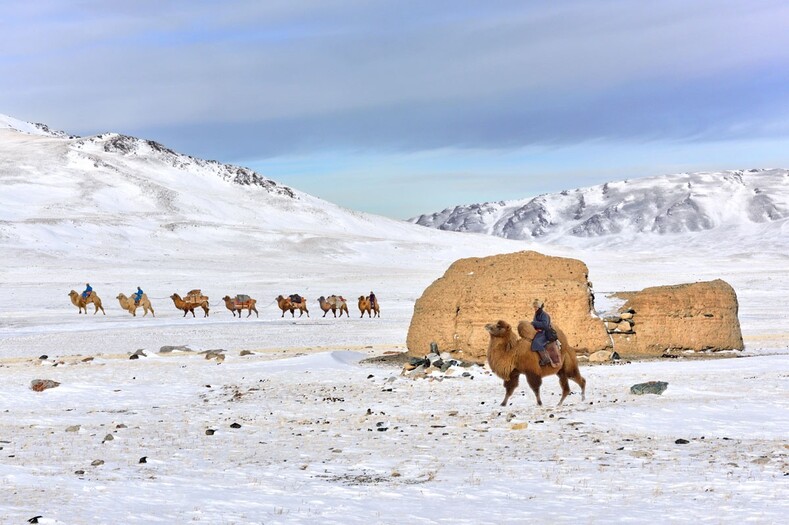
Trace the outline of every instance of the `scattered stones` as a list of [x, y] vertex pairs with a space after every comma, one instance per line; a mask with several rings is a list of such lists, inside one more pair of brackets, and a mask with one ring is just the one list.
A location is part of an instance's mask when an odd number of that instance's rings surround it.
[[241, 428], [241, 425], [239, 423], [235, 422], [230, 425], [230, 428], [236, 429]]
[[159, 353], [168, 353], [176, 351], [183, 352], [194, 352], [188, 346], [182, 345], [180, 346], [162, 346], [159, 351]]
[[73, 425], [68, 427], [67, 427], [65, 431], [68, 432], [77, 432], [81, 429], [81, 425]]
[[42, 391], [60, 386], [60, 383], [56, 381], [45, 379], [35, 379], [31, 381], [31, 390], [38, 392], [42, 392]]
[[213, 350], [209, 350], [204, 352], [206, 360], [214, 359], [219, 362], [224, 361], [225, 357], [224, 352], [226, 351], [223, 349], [215, 349]]
[[651, 381], [649, 382], [632, 385], [629, 392], [636, 395], [651, 394], [661, 395], [667, 388], [668, 384], [667, 382], [659, 381]]
[[95, 466], [94, 467], [103, 465], [105, 463], [104, 460], [98, 459], [95, 460], [91, 462], [91, 466]]
[[85, 471], [81, 469], [75, 471], [75, 474], [80, 475], [84, 475], [85, 473]]

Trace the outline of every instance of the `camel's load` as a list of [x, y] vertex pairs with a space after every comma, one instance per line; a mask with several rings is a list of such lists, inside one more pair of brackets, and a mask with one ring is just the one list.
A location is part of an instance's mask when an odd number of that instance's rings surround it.
[[247, 304], [251, 301], [251, 297], [248, 295], [242, 294], [238, 294], [235, 298], [234, 303], [242, 305]]
[[208, 297], [203, 295], [201, 289], [193, 289], [188, 292], [184, 298], [184, 303], [192, 303], [199, 304], [208, 301]]
[[289, 297], [291, 303], [296, 304], [300, 304], [303, 302], [303, 298], [300, 295], [296, 294], [291, 294]]

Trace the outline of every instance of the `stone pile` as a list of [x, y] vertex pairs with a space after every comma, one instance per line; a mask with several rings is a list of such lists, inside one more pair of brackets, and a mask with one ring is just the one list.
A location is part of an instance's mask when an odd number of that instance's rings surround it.
[[442, 379], [448, 377], [463, 377], [473, 379], [473, 375], [469, 369], [478, 365], [471, 362], [455, 359], [447, 352], [440, 352], [436, 343], [430, 343], [430, 351], [425, 357], [411, 357], [408, 362], [404, 365], [401, 375], [415, 379], [425, 378]]

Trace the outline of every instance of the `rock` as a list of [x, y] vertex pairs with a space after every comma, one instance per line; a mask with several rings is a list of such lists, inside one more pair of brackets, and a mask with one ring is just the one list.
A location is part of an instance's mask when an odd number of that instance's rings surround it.
[[142, 456], [138, 461], [139, 464], [143, 464], [147, 463], [147, 456]]
[[81, 470], [77, 470], [76, 469], [75, 474], [80, 475], [84, 475], [85, 473], [85, 471], [80, 469]]
[[230, 425], [230, 428], [236, 429], [241, 428], [241, 425], [239, 423], [235, 422]]
[[534, 297], [546, 300], [546, 308], [561, 335], [570, 346], [583, 351], [597, 351], [611, 348], [611, 341], [601, 320], [591, 315], [593, 308], [586, 264], [578, 260], [546, 256], [532, 250], [488, 257], [461, 259], [452, 264], [442, 277], [431, 284], [416, 302], [407, 338], [407, 345], [410, 355], [419, 356], [433, 341], [441, 348], [451, 351], [453, 357], [478, 363], [485, 362], [489, 336], [484, 328], [485, 324], [503, 319], [515, 327], [520, 320], [533, 319], [534, 311], [531, 304]]
[[633, 318], [633, 313], [629, 311], [625, 312], [624, 312], [619, 315], [620, 319], [628, 320]]
[[133, 354], [129, 356], [130, 361], [131, 360], [134, 360], [139, 359], [139, 355], [137, 354]]
[[598, 363], [606, 362], [610, 361], [613, 354], [613, 352], [606, 350], [602, 350], [597, 352], [592, 353], [588, 358], [589, 362]]
[[613, 361], [617, 361], [621, 359], [620, 355], [616, 352], [613, 352], [611, 355], [611, 360]]
[[105, 463], [104, 460], [103, 460], [98, 459], [91, 462], [91, 466], [99, 466], [104, 464]]
[[73, 425], [68, 427], [67, 427], [65, 431], [68, 432], [77, 432], [81, 429], [81, 425]]
[[37, 524], [39, 523], [38, 519], [44, 517], [41, 515], [37, 515], [27, 520], [28, 523], [33, 524]]
[[45, 379], [35, 379], [31, 381], [31, 389], [37, 392], [41, 392], [47, 389], [58, 387], [60, 383], [56, 381]]
[[182, 346], [184, 345], [180, 346], [162, 346], [159, 351], [161, 353], [169, 353], [175, 351], [192, 352], [194, 351], [187, 346]]
[[37, 359], [42, 360], [46, 360], [48, 359], [48, 355], [42, 355]]
[[132, 356], [143, 357], [147, 357], [147, 355], [144, 351], [144, 349], [137, 349], [132, 355]]
[[738, 302], [734, 289], [723, 280], [649, 288], [630, 294], [623, 308], [625, 313], [636, 312], [632, 315], [634, 335], [614, 335], [614, 347], [623, 357], [636, 356], [660, 356], [668, 350], [693, 351], [743, 350], [744, 346], [738, 316]]
[[522, 422], [520, 423], [516, 423], [512, 424], [511, 429], [514, 430], [522, 430], [527, 428], [528, 424], [526, 422]]
[[651, 381], [649, 382], [632, 385], [629, 392], [636, 395], [651, 394], [655, 394], [660, 395], [667, 389], [668, 383], [661, 381]]
[[102, 442], [103, 443], [105, 442], [114, 440], [114, 436], [111, 434], [107, 434], [104, 438]]
[[213, 429], [206, 429], [205, 434], [209, 436], [210, 436], [215, 434], [215, 430]]
[[689, 441], [685, 439], [680, 438], [680, 439], [675, 440], [675, 444], [689, 444]]
[[241, 356], [254, 355], [254, 352], [253, 352], [249, 350], [242, 350], [239, 355]]

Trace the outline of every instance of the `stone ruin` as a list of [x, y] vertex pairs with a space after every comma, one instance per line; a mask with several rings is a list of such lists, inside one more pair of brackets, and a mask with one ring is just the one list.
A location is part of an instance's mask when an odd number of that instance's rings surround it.
[[615, 350], [623, 356], [659, 356], [672, 351], [702, 351], [743, 350], [744, 346], [738, 316], [738, 302], [734, 289], [724, 281], [719, 279], [714, 281], [647, 288], [639, 292], [629, 292], [616, 294], [627, 300], [617, 315], [608, 317], [604, 320], [606, 328], [613, 340]]
[[617, 295], [628, 300], [616, 315], [601, 319], [594, 315], [594, 299], [586, 265], [580, 260], [547, 256], [531, 250], [482, 258], [461, 259], [452, 264], [443, 276], [431, 284], [416, 302], [407, 338], [408, 355], [422, 358], [430, 353], [431, 343], [436, 343], [441, 353], [449, 352], [453, 359], [478, 363], [485, 362], [489, 338], [484, 325], [503, 318], [515, 328], [520, 320], [532, 320], [534, 312], [531, 302], [536, 298], [542, 299], [554, 325], [565, 333], [569, 343], [580, 355], [606, 351], [609, 359], [615, 353], [622, 357], [658, 357], [672, 351], [713, 351], [744, 348], [738, 317], [737, 297], [732, 287], [722, 280], [648, 288], [638, 292], [622, 292]]

